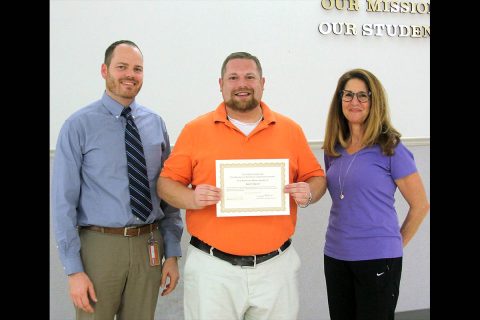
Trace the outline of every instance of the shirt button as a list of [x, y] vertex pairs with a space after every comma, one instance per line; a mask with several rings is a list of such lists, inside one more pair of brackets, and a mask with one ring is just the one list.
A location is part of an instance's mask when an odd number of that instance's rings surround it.
[[136, 220], [140, 220], [137, 216]]

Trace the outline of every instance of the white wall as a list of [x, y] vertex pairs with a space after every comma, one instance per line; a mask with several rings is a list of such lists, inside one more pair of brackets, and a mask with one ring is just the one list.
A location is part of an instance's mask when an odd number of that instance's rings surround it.
[[393, 123], [404, 137], [430, 137], [430, 38], [414, 38], [410, 37], [323, 35], [317, 29], [321, 22], [347, 22], [356, 24], [358, 29], [364, 23], [374, 23], [414, 25], [430, 25], [430, 14], [378, 12], [366, 12], [366, 0], [356, 0], [360, 8], [358, 12], [323, 9], [320, 0], [288, 1], [209, 0], [179, 1], [170, 0], [158, 1], [96, 1], [50, 0], [50, 7], [50, 112], [51, 116], [50, 148], [54, 150], [58, 133], [65, 119], [77, 109], [101, 97], [105, 84], [100, 72], [105, 50], [112, 42], [126, 38], [137, 43], [144, 54], [145, 72], [144, 85], [136, 100], [155, 110], [164, 117], [173, 144], [184, 124], [197, 116], [213, 109], [221, 100], [218, 84], [221, 64], [227, 55], [235, 51], [246, 51], [258, 56], [263, 66], [266, 85], [263, 100], [275, 110], [288, 115], [302, 125], [309, 141], [323, 140], [328, 107], [339, 76], [347, 70], [357, 67], [366, 68], [376, 74], [383, 83], [389, 95]]

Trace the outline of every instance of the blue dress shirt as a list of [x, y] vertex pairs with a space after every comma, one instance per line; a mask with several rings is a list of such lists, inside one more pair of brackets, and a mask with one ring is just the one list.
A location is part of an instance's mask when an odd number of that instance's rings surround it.
[[170, 142], [164, 121], [160, 116], [133, 101], [130, 107], [143, 144], [153, 207], [153, 211], [145, 222], [134, 216], [130, 206], [129, 184], [124, 136], [126, 121], [120, 114], [124, 107], [110, 97], [104, 92], [102, 98], [72, 114], [63, 124], [58, 138], [53, 166], [52, 189], [52, 200], [53, 222], [60, 259], [67, 274], [84, 271], [80, 255], [80, 242], [77, 227], [92, 225], [108, 227], [121, 227], [148, 224], [159, 220], [160, 230], [164, 239], [165, 257], [181, 256], [180, 243], [183, 227], [180, 211], [158, 198], [156, 191], [156, 183], [163, 164], [170, 153]]

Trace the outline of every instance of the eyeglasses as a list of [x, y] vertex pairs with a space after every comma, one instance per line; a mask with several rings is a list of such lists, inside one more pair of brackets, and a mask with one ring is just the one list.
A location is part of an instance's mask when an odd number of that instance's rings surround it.
[[370, 96], [371, 96], [371, 92], [370, 91], [368, 92], [361, 91], [356, 93], [348, 90], [342, 90], [341, 92], [340, 90], [341, 99], [346, 102], [349, 102], [353, 100], [354, 96], [356, 96], [359, 102], [364, 103], [368, 101]]

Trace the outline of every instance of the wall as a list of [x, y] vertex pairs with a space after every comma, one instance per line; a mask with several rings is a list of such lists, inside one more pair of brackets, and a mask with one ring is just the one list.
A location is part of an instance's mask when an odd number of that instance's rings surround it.
[[[144, 55], [145, 70], [144, 85], [136, 100], [156, 111], [165, 119], [173, 145], [185, 123], [217, 106], [222, 98], [218, 86], [221, 64], [228, 54], [237, 51], [247, 51], [259, 57], [262, 64], [266, 81], [263, 100], [275, 110], [289, 116], [301, 124], [309, 141], [323, 140], [328, 107], [339, 76], [349, 69], [360, 67], [368, 69], [378, 76], [388, 92], [393, 122], [404, 137], [430, 137], [430, 38], [320, 34], [318, 24], [327, 22], [356, 24], [358, 30], [362, 24], [430, 25], [430, 14], [379, 12], [366, 12], [366, 0], [350, 0], [360, 6], [358, 11], [323, 9], [320, 0], [293, 1], [288, 0], [252, 1], [247, 0], [173, 1], [90, 1], [52, 0], [50, 4], [50, 148], [54, 150], [59, 129], [66, 118], [81, 107], [101, 97], [105, 86], [100, 70], [105, 50], [112, 42], [122, 39], [130, 39], [138, 44]], [[341, 3], [349, 1], [336, 0]]]
[[[323, 250], [331, 200], [328, 193], [318, 202], [304, 209], [299, 209], [299, 213], [296, 231], [293, 239], [293, 243], [300, 256], [302, 263], [299, 279], [300, 283], [300, 309], [299, 320], [329, 320], [325, 281], [323, 271]], [[428, 215], [415, 236], [404, 251], [403, 268], [397, 311], [404, 311], [430, 308], [430, 215]], [[69, 299], [67, 288], [67, 280], [60, 263], [54, 239], [53, 232], [50, 234], [50, 320], [57, 320], [74, 319], [73, 307]], [[166, 297], [160, 297], [157, 306], [155, 320], [183, 320], [183, 279], [181, 279], [178, 286], [173, 293]], [[413, 152], [419, 172], [424, 182], [428, 198], [430, 198], [430, 140], [405, 140], [406, 145]], [[408, 206], [398, 191], [396, 197], [396, 206], [400, 224], [405, 217]], [[323, 151], [319, 148], [319, 144], [313, 144], [312, 149], [323, 167]], [[185, 255], [190, 236], [185, 229], [182, 239], [182, 251]], [[180, 259], [180, 272], [182, 277], [184, 260]]]

